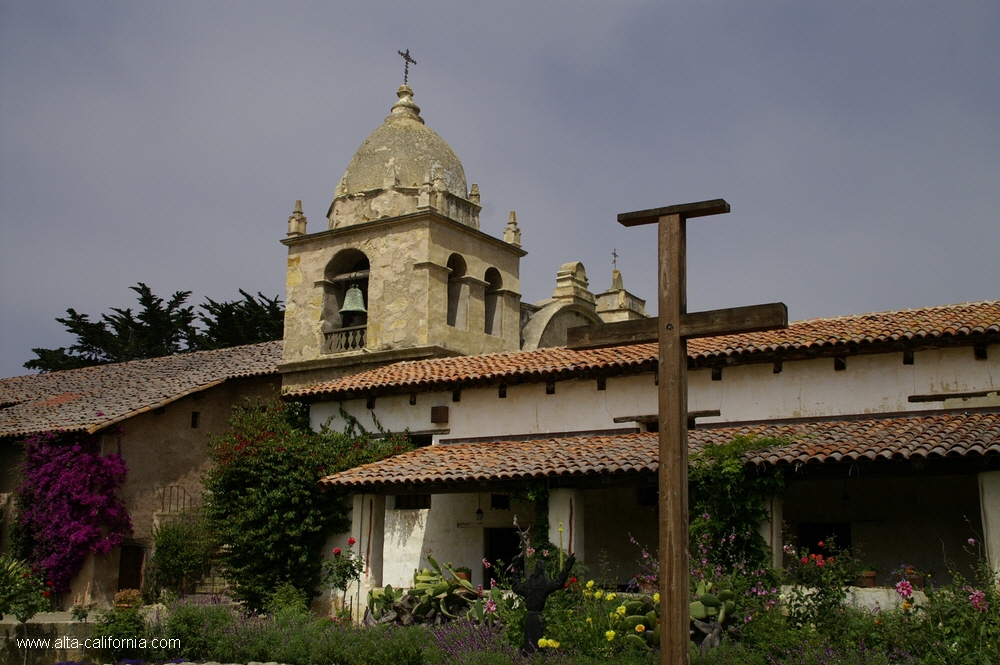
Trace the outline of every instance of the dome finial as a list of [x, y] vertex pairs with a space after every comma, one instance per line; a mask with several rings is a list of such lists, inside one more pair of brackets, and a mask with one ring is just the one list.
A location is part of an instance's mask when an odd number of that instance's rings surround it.
[[413, 91], [409, 86], [404, 84], [398, 88], [397, 93], [398, 100], [392, 107], [391, 114], [386, 120], [392, 120], [404, 118], [412, 119], [424, 124], [424, 120], [419, 116], [420, 108], [413, 101]]

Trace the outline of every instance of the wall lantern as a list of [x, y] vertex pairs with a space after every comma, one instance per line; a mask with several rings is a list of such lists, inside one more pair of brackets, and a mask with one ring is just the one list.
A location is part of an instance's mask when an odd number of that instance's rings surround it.
[[477, 494], [477, 498], [479, 503], [476, 513], [475, 513], [477, 521], [481, 522], [484, 518], [484, 512], [481, 507], [481, 494]]

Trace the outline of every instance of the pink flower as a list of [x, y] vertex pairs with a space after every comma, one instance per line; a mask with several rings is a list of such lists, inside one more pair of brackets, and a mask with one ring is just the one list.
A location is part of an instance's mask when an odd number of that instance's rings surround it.
[[900, 597], [905, 599], [911, 597], [913, 590], [911, 583], [907, 580], [903, 579], [898, 582], [895, 587], [897, 593]]
[[356, 542], [355, 538], [351, 537], [349, 537], [348, 541], [347, 541], [349, 546], [353, 546]]
[[526, 550], [528, 556], [534, 555], [535, 551], [535, 549], [531, 547], [528, 547]]
[[497, 585], [496, 579], [492, 578], [490, 580], [490, 585], [491, 589], [496, 587]]
[[808, 564], [809, 559], [806, 557], [802, 557], [801, 559], [801, 563], [804, 565]]
[[976, 540], [973, 538], [969, 538], [967, 542], [968, 542], [969, 545], [973, 546], [976, 544]]
[[491, 568], [491, 565], [487, 558], [483, 558], [482, 562], [485, 568], [487, 569]]
[[485, 608], [486, 613], [495, 613], [497, 610], [497, 606], [495, 602], [491, 599], [486, 602]]
[[339, 547], [335, 547], [333, 550], [334, 557], [335, 556], [340, 556], [341, 554], [341, 550]]
[[543, 553], [543, 557], [548, 557], [549, 555], [548, 550], [543, 550], [542, 555]]
[[988, 608], [988, 603], [985, 598], [985, 593], [981, 590], [975, 590], [969, 597], [970, 602], [975, 610], [981, 613], [986, 611]]
[[818, 567], [824, 567], [825, 565], [825, 561], [821, 558], [816, 561], [817, 568]]
[[818, 547], [822, 548], [825, 547], [825, 543], [822, 540], [818, 542]]

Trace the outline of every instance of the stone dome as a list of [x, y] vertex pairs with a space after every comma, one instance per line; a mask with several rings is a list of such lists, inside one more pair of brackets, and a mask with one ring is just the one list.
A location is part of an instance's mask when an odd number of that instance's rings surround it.
[[397, 90], [398, 99], [385, 121], [362, 144], [353, 157], [336, 191], [335, 199], [383, 188], [387, 178], [394, 174], [398, 188], [418, 188], [431, 177], [431, 182], [440, 179], [447, 191], [462, 199], [467, 199], [468, 191], [463, 166], [450, 146], [436, 133], [426, 126], [419, 114], [420, 109], [413, 101], [413, 90], [405, 84]]

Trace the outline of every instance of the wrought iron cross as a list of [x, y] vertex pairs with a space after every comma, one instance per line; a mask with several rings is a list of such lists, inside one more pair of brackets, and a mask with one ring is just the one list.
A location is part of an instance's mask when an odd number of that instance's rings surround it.
[[397, 51], [399, 55], [403, 57], [405, 61], [404, 74], [404, 85], [406, 85], [408, 81], [408, 69], [410, 64], [416, 65], [417, 61], [412, 58], [409, 53], [409, 48], [405, 52], [401, 51]]
[[612, 254], [613, 258], [613, 269], [617, 269], [617, 265], [616, 260], [617, 262], [618, 255], [616, 251], [616, 248], [613, 248]]

